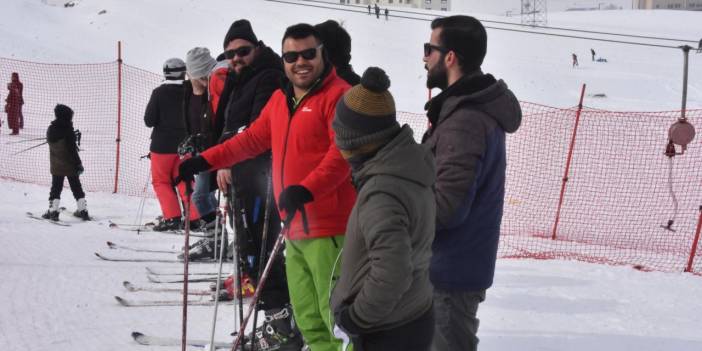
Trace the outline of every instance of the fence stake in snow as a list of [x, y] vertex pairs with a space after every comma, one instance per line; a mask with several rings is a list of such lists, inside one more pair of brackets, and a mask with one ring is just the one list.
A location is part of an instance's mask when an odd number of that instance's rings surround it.
[[117, 88], [117, 124], [116, 147], [116, 156], [114, 189], [113, 193], [117, 193], [118, 189], [119, 176], [120, 156], [121, 135], [122, 95], [122, 66], [123, 62], [121, 54], [121, 41], [118, 41], [118, 50], [117, 69], [118, 73]]
[[584, 95], [586, 87], [586, 83], [582, 85], [580, 98], [576, 115], [575, 122], [568, 153], [564, 175], [562, 179], [562, 183], [556, 215], [552, 232], [552, 240], [556, 240], [558, 224], [560, 219], [560, 214], [564, 198], [566, 188], [566, 184], [568, 180], [569, 171], [576, 139], [583, 103]]

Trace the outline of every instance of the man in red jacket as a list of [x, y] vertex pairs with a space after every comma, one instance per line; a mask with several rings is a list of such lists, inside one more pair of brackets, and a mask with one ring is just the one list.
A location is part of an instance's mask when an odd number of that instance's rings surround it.
[[[342, 158], [334, 142], [334, 133], [331, 127], [338, 99], [351, 87], [337, 75], [326, 59], [319, 35], [312, 25], [298, 24], [288, 28], [283, 38], [282, 47], [285, 74], [289, 81], [273, 94], [256, 121], [247, 129], [222, 144], [207, 150], [202, 155], [183, 162], [180, 168], [180, 177], [186, 181], [191, 180], [194, 174], [204, 170], [224, 168], [256, 156], [270, 149], [272, 154], [274, 192], [282, 218], [292, 218], [286, 238], [286, 272], [291, 300], [297, 324], [310, 348], [315, 351], [338, 350], [342, 342], [333, 336], [333, 323], [329, 307], [330, 286], [338, 274], [336, 268], [344, 239], [343, 235], [348, 217], [355, 200], [355, 191], [352, 185], [348, 163]], [[303, 216], [307, 219], [303, 226]]]

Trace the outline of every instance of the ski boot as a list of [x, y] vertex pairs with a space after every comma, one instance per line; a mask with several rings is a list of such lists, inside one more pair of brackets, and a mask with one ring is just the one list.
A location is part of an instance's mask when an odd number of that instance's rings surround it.
[[180, 230], [182, 226], [181, 218], [179, 217], [175, 217], [173, 218], [165, 219], [158, 222], [152, 229], [154, 231], [167, 231]]
[[[197, 261], [217, 259], [219, 253], [215, 251], [215, 241], [213, 237], [207, 237], [198, 241], [194, 244], [189, 247], [188, 251], [188, 255], [189, 261]], [[184, 252], [178, 255], [179, 260], [184, 260]]]
[[54, 199], [49, 201], [50, 205], [48, 210], [41, 216], [42, 218], [54, 221], [58, 221], [59, 219], [60, 203], [60, 199]]
[[82, 198], [77, 200], [77, 208], [75, 212], [73, 214], [74, 216], [81, 219], [85, 221], [91, 220], [87, 210], [87, 203], [85, 199], [86, 198]]
[[[262, 325], [255, 330], [255, 342], [253, 350], [260, 351], [299, 351], [303, 346], [303, 340], [300, 332], [296, 326], [290, 305], [287, 305], [283, 308], [271, 309], [265, 311], [265, 320]], [[250, 344], [254, 334], [249, 334], [244, 338], [246, 343]]]

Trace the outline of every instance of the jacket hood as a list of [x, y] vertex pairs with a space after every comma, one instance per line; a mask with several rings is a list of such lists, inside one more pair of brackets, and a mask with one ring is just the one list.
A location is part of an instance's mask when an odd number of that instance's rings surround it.
[[446, 100], [444, 109], [442, 109], [440, 120], [454, 110], [463, 104], [467, 103], [479, 110], [484, 112], [498, 122], [503, 129], [509, 133], [515, 132], [521, 124], [522, 114], [519, 102], [515, 96], [508, 88], [506, 83], [500, 79], [490, 85], [485, 89], [471, 94], [460, 96], [451, 97]]
[[47, 131], [47, 142], [55, 142], [67, 137], [68, 136], [73, 134], [73, 125], [71, 120], [61, 119], [54, 119], [51, 123]]
[[522, 114], [519, 102], [503, 80], [497, 80], [491, 75], [478, 72], [479, 75], [465, 76], [427, 103], [425, 107], [428, 111], [428, 117], [433, 124], [440, 123], [457, 109], [466, 104], [485, 113], [495, 120], [506, 132], [511, 133], [515, 132], [521, 124]]
[[429, 186], [433, 185], [435, 177], [435, 168], [434, 159], [430, 150], [416, 143], [413, 137], [413, 131], [408, 125], [404, 125], [398, 134], [387, 144], [380, 149], [373, 158], [365, 162], [359, 171], [353, 174], [354, 182], [360, 186], [371, 177], [375, 175], [388, 175], [408, 180], [419, 184], [423, 186]]

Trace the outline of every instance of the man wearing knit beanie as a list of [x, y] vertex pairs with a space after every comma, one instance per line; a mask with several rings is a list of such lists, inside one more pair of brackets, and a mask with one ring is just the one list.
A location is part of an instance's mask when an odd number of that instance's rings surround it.
[[[187, 133], [190, 137], [197, 152], [201, 152], [212, 146], [214, 141], [219, 137], [218, 132], [214, 129], [215, 123], [215, 116], [208, 98], [208, 90], [210, 74], [216, 65], [216, 60], [210, 55], [210, 51], [203, 47], [194, 47], [186, 53], [186, 73], [189, 79], [183, 83], [184, 97], [182, 113]], [[200, 218], [188, 218], [191, 222], [191, 228], [209, 227], [214, 228], [218, 204], [214, 195], [213, 186], [213, 180], [209, 172], [201, 172], [195, 178], [194, 190], [192, 194], [192, 201]], [[191, 250], [189, 254], [191, 260], [209, 259], [214, 258], [214, 253], [206, 251], [204, 245], [196, 245], [200, 250], [196, 254]]]
[[388, 89], [390, 82], [384, 71], [373, 66], [364, 73], [360, 84], [349, 90], [337, 104], [336, 113], [332, 126], [336, 134], [335, 141], [342, 155], [352, 166], [354, 183], [358, 195], [346, 228], [346, 239], [341, 264], [341, 273], [330, 300], [336, 323], [335, 334], [343, 340], [352, 342], [356, 350], [372, 351], [429, 350], [434, 329], [432, 302], [432, 286], [428, 278], [435, 219], [435, 206], [433, 186], [436, 177], [432, 153], [415, 142], [411, 128], [406, 125], [401, 128], [396, 119], [394, 101]]
[[[223, 124], [223, 132], [218, 143], [222, 143], [249, 127], [255, 122], [275, 91], [279, 89], [284, 76], [282, 61], [279, 55], [257, 38], [248, 20], [242, 19], [232, 24], [224, 40], [224, 55], [227, 65], [227, 75], [217, 111], [218, 121]], [[257, 260], [251, 265], [244, 266], [244, 276], [257, 283], [260, 279], [259, 272], [271, 254], [275, 241], [271, 239], [280, 233], [281, 221], [273, 195], [269, 189], [271, 169], [271, 153], [267, 152], [250, 160], [217, 171], [217, 185], [222, 192], [229, 192], [234, 215], [244, 219], [234, 222], [240, 240], [247, 243], [240, 254], [244, 257], [259, 257], [265, 252], [263, 259]], [[257, 326], [255, 338], [249, 336], [250, 341], [255, 339], [255, 350], [299, 350], [303, 340], [294, 323], [285, 271], [285, 263], [279, 259], [274, 262], [268, 274], [265, 286], [261, 287], [260, 302], [255, 306], [264, 312], [267, 320]], [[269, 239], [263, 243], [264, 228]]]
[[485, 298], [486, 291], [493, 282], [503, 208], [506, 171], [506, 133], [514, 133], [522, 122], [519, 102], [504, 82], [482, 72], [481, 67], [487, 49], [487, 34], [481, 22], [473, 17], [458, 15], [432, 20], [430, 41], [424, 45], [424, 61], [427, 72], [427, 87], [443, 90], [426, 105], [430, 128], [425, 135], [423, 141], [436, 157], [437, 176], [435, 189], [436, 207], [436, 230], [430, 274], [434, 289], [434, 305], [437, 317], [433, 348], [438, 351], [475, 351], [478, 345], [477, 333], [479, 322], [477, 315], [478, 306]]

